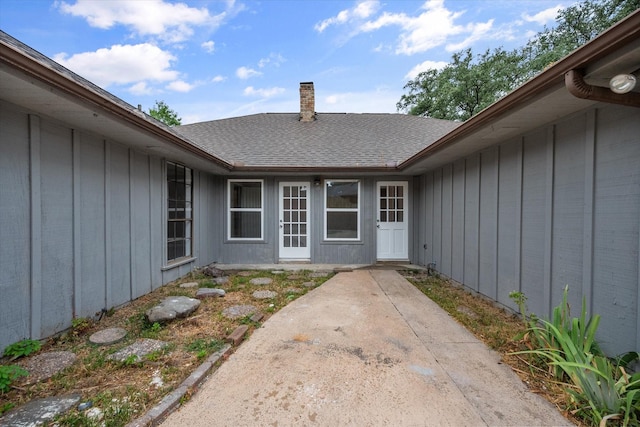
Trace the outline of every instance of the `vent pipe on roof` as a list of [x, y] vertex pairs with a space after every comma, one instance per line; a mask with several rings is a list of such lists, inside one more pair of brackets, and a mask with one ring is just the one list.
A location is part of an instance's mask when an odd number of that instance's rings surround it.
[[584, 80], [582, 71], [574, 69], [565, 73], [565, 85], [569, 92], [576, 97], [596, 101], [623, 105], [635, 107], [640, 107], [640, 93], [635, 92], [631, 92], [624, 94], [617, 94], [606, 88], [587, 84]]
[[316, 120], [315, 113], [315, 99], [314, 86], [313, 82], [300, 82], [300, 116], [299, 120], [303, 122], [310, 122]]

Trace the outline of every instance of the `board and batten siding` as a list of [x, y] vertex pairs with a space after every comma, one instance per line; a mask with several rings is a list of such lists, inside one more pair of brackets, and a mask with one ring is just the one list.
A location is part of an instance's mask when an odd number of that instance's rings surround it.
[[194, 267], [215, 261], [217, 247], [212, 243], [219, 237], [212, 221], [221, 202], [215, 192], [217, 183], [213, 176], [194, 170], [194, 261], [176, 267], [164, 266], [166, 185], [163, 159], [138, 152], [128, 147], [38, 116], [7, 103], [0, 103], [0, 320], [0, 351], [10, 344], [26, 338], [39, 339], [53, 335], [70, 327], [73, 317], [95, 317], [103, 310], [122, 305], [188, 273]]
[[526, 295], [528, 311], [547, 318], [561, 301], [564, 288], [568, 286], [572, 315], [579, 315], [582, 299], [586, 298], [588, 313], [601, 315], [598, 338], [604, 350], [612, 355], [628, 351], [640, 351], [640, 255], [640, 116], [637, 109], [614, 106], [600, 106], [569, 117], [532, 132], [498, 144], [414, 179], [418, 236], [414, 244], [417, 262], [424, 265], [434, 263], [440, 273], [515, 310], [518, 306], [508, 297], [511, 291], [521, 291]]

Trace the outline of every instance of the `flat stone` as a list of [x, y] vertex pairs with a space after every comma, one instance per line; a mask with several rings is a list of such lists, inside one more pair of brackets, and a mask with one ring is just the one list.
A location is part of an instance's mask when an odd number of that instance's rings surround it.
[[474, 319], [480, 318], [479, 317], [479, 315], [471, 309], [465, 306], [461, 305], [456, 308], [457, 311], [466, 315]]
[[298, 288], [290, 287], [285, 290], [285, 293], [292, 294], [298, 294], [302, 292], [302, 290]]
[[314, 281], [308, 281], [310, 282], [306, 282], [302, 283], [302, 286], [309, 288], [315, 287], [316, 285]]
[[202, 269], [199, 271], [203, 274], [212, 277], [220, 277], [224, 275], [224, 271], [212, 266], [207, 266]]
[[237, 273], [237, 275], [241, 277], [247, 277], [251, 276], [255, 274], [255, 272], [251, 271], [242, 271]]
[[329, 272], [317, 271], [318, 272], [313, 272], [309, 274], [309, 277], [314, 278], [321, 278], [326, 277], [330, 274]]
[[197, 287], [199, 286], [198, 282], [189, 282], [178, 285], [181, 288], [190, 288]]
[[181, 296], [176, 296], [165, 298], [159, 305], [152, 308], [145, 313], [150, 323], [160, 322], [161, 323], [188, 316], [198, 308], [201, 302], [197, 299]]
[[261, 277], [259, 278], [255, 278], [250, 280], [250, 283], [254, 285], [268, 285], [272, 283], [274, 281], [270, 278]]
[[227, 337], [227, 341], [231, 343], [235, 346], [239, 344], [244, 338], [245, 335], [249, 328], [249, 326], [247, 325], [242, 325], [238, 327]]
[[195, 296], [199, 299], [209, 298], [214, 297], [224, 297], [226, 293], [225, 292], [224, 290], [215, 288], [199, 288]]
[[93, 334], [89, 337], [89, 341], [94, 344], [101, 345], [110, 345], [118, 342], [122, 340], [126, 336], [127, 332], [125, 329], [121, 328], [113, 327], [115, 328], [110, 328], [99, 331]]
[[257, 312], [257, 308], [252, 305], [235, 305], [224, 309], [222, 313], [226, 318], [233, 319], [241, 318]]
[[81, 400], [81, 394], [70, 394], [72, 395], [58, 396], [32, 400], [28, 403], [9, 412], [0, 419], [0, 426], [13, 426], [20, 427], [44, 425], [53, 420], [55, 417], [68, 411], [72, 408]]
[[221, 276], [223, 277], [218, 277], [214, 278], [214, 283], [218, 284], [219, 285], [225, 284], [229, 282], [229, 277], [227, 276]]
[[273, 298], [277, 296], [277, 292], [272, 291], [268, 290], [259, 290], [261, 291], [256, 291], [251, 295], [255, 298], [260, 299], [269, 299]]
[[257, 312], [258, 313], [253, 314], [250, 319], [253, 322], [259, 322], [265, 316], [261, 313]]
[[287, 273], [283, 270], [275, 270], [270, 272], [272, 273], [270, 274], [282, 275], [280, 274], [284, 274]]
[[57, 373], [70, 366], [75, 362], [77, 356], [73, 353], [68, 351], [55, 351], [40, 354], [27, 359], [21, 365], [29, 372], [29, 376], [26, 377], [25, 384], [32, 384], [50, 378]]
[[134, 343], [108, 356], [107, 359], [122, 362], [129, 359], [130, 356], [135, 356], [135, 361], [140, 362], [144, 356], [153, 352], [162, 350], [169, 344], [163, 341], [151, 339], [139, 339]]
[[292, 274], [294, 275], [290, 275], [286, 278], [289, 280], [299, 280], [304, 278], [304, 276], [302, 275], [296, 274]]

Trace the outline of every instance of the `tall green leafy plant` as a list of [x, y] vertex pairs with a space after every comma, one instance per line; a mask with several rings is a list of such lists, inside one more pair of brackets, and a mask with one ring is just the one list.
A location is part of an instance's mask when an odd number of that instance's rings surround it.
[[564, 290], [562, 303], [554, 309], [551, 320], [543, 320], [529, 326], [534, 349], [522, 352], [539, 356], [547, 360], [552, 374], [560, 380], [568, 380], [572, 385], [566, 388], [576, 407], [576, 412], [597, 424], [606, 425], [607, 421], [614, 419], [621, 421], [623, 426], [636, 425], [640, 419], [640, 373], [629, 375], [625, 369], [628, 363], [638, 359], [638, 353], [631, 352], [614, 361], [607, 358], [601, 351], [595, 339], [596, 332], [600, 321], [600, 316], [587, 317], [586, 302], [583, 298], [581, 313], [579, 317], [571, 318], [569, 305], [567, 300], [568, 287]]

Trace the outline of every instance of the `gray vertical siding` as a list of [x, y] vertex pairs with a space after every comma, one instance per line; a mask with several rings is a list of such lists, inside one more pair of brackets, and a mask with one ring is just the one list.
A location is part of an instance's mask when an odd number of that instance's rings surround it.
[[[0, 351], [7, 345], [25, 338], [44, 338], [70, 327], [72, 318], [94, 316], [102, 310], [123, 304], [191, 271], [196, 261], [173, 267], [164, 265], [165, 214], [164, 191], [165, 184], [163, 159], [135, 151], [121, 144], [38, 117], [7, 103], [0, 103], [0, 183], [0, 331]], [[211, 218], [217, 218], [221, 196], [208, 193], [220, 189], [215, 178], [203, 172], [194, 171], [194, 202], [198, 219], [194, 223], [194, 254], [200, 266], [216, 261], [218, 248], [204, 233], [215, 239], [220, 237]]]
[[[579, 314], [582, 298], [586, 299], [589, 311], [602, 316], [598, 339], [609, 354], [640, 349], [639, 286], [640, 266], [640, 117], [637, 109], [606, 106], [598, 109], [591, 109], [517, 138], [497, 144], [492, 148], [427, 173], [413, 182], [422, 187], [415, 190], [426, 202], [417, 216], [424, 223], [417, 226], [430, 249], [420, 263], [435, 262], [440, 272], [516, 310], [508, 295], [514, 289], [527, 295], [529, 311], [546, 317], [561, 300], [564, 287], [569, 286], [569, 298], [574, 314]], [[451, 266], [444, 254], [450, 250]]]

